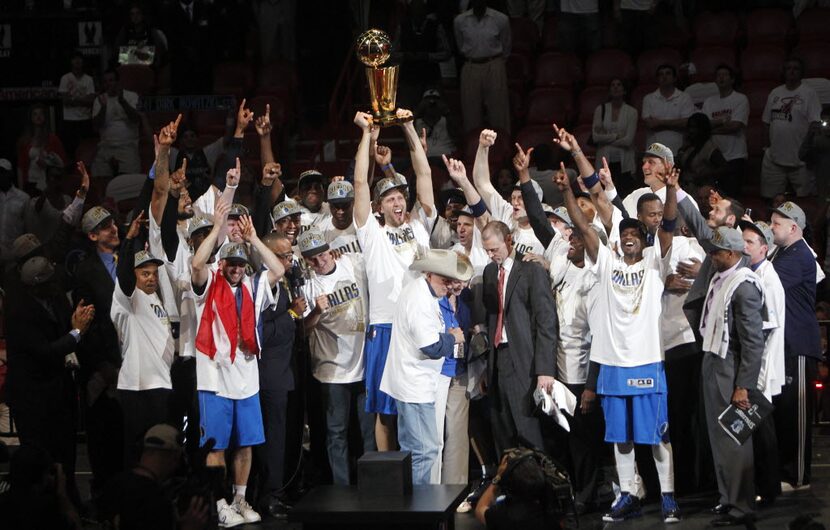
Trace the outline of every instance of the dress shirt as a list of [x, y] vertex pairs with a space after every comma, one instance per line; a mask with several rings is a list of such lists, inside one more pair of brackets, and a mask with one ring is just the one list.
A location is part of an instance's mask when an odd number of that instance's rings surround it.
[[737, 263], [725, 271], [717, 273], [712, 278], [709, 289], [709, 293], [707, 296], [707, 301], [703, 316], [700, 326], [701, 330], [705, 328], [708, 315], [714, 299], [727, 280], [740, 266], [741, 262], [740, 259]]
[[468, 59], [482, 59], [499, 55], [506, 57], [511, 53], [511, 36], [508, 16], [491, 8], [487, 8], [484, 16], [480, 19], [474, 15], [472, 9], [460, 14], [454, 19], [454, 28], [457, 45], [462, 54]]

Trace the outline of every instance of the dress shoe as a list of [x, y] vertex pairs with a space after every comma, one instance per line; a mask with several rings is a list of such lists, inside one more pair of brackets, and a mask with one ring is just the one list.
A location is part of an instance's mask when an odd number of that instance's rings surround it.
[[710, 509], [711, 514], [720, 515], [728, 514], [729, 510], [730, 510], [730, 506], [718, 503], [717, 505]]
[[726, 513], [714, 519], [710, 522], [711, 526], [716, 527], [739, 526], [745, 526], [748, 528], [754, 529], [754, 517], [748, 515], [736, 516]]
[[286, 519], [291, 506], [287, 504], [280, 499], [275, 497], [276, 498], [272, 498], [268, 504], [267, 510], [269, 514], [273, 517], [277, 519]]

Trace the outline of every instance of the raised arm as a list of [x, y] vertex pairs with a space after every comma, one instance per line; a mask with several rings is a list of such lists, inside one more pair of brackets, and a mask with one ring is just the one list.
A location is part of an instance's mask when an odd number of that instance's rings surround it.
[[[482, 199], [475, 187], [470, 181], [467, 175], [465, 166], [462, 161], [446, 157], [446, 155], [442, 155], [442, 159], [452, 180], [463, 192], [467, 203], [476, 215], [475, 206], [481, 203]], [[490, 220], [490, 216], [486, 209], [480, 216], [476, 217], [477, 225], [480, 218], [485, 225]]]
[[135, 218], [132, 222], [127, 233], [119, 254], [120, 258], [117, 265], [116, 273], [120, 289], [128, 297], [132, 296], [135, 289], [136, 281], [134, 270], [134, 261], [136, 249], [137, 238], [141, 229], [142, 224], [146, 219], [143, 209]]
[[171, 145], [175, 142], [177, 135], [177, 130], [183, 116], [179, 114], [174, 122], [171, 122], [162, 128], [158, 135], [158, 151], [156, 155], [155, 166], [155, 175], [151, 200], [150, 212], [155, 222], [161, 226], [163, 214], [168, 198], [170, 190], [169, 157]]
[[[241, 178], [241, 165], [240, 160], [237, 156], [235, 167], [228, 170], [226, 174], [226, 183], [225, 188], [216, 204], [223, 203], [229, 207], [233, 204], [236, 190]], [[218, 236], [218, 242], [222, 243], [227, 235], [227, 226], [223, 223]]]
[[191, 262], [191, 281], [193, 286], [200, 289], [206, 284], [209, 276], [209, 269], [207, 266], [208, 261], [217, 243], [219, 234], [226, 222], [227, 216], [230, 206], [220, 201], [217, 204], [214, 210], [214, 224], [211, 230], [196, 251]]
[[548, 220], [538, 196], [532, 186], [529, 170], [530, 155], [535, 148], [529, 148], [526, 153], [517, 142], [516, 144], [517, 152], [513, 159], [513, 165], [519, 176], [521, 191], [527, 216], [534, 233], [541, 243], [543, 247], [547, 248], [556, 233]]
[[660, 244], [662, 256], [665, 257], [670, 253], [677, 217], [677, 188], [679, 176], [679, 172], [676, 168], [672, 168], [666, 176], [664, 181], [666, 185], [666, 201], [664, 207], [664, 212], [662, 221], [657, 233]]
[[478, 149], [476, 153], [473, 169], [473, 181], [477, 190], [486, 203], [490, 207], [493, 196], [498, 194], [490, 179], [489, 158], [489, 148], [494, 145], [497, 135], [494, 130], [484, 129], [480, 134]]
[[273, 288], [276, 283], [284, 276], [285, 270], [283, 264], [265, 244], [260, 239], [257, 234], [250, 216], [244, 215], [239, 218], [240, 231], [244, 240], [248, 242], [260, 254], [263, 263], [268, 270], [268, 279], [269, 285]]
[[[419, 203], [428, 217], [432, 217], [435, 210], [431, 170], [424, 150], [418, 135], [414, 127], [413, 120], [402, 124], [403, 131], [409, 148], [414, 171], [416, 176], [416, 194]], [[397, 111], [399, 116], [411, 115], [410, 111], [401, 109]]]
[[361, 112], [357, 112], [354, 119], [354, 123], [362, 129], [362, 136], [355, 157], [354, 180], [355, 199], [354, 202], [354, 221], [357, 228], [364, 226], [371, 214], [371, 198], [368, 180], [369, 150], [371, 139], [372, 118], [370, 114]]
[[590, 258], [592, 262], [596, 262], [600, 244], [599, 237], [591, 227], [589, 222], [585, 217], [574, 196], [565, 169], [564, 164], [560, 162], [560, 167], [561, 171], [554, 176], [554, 182], [562, 193], [565, 205], [572, 222], [576, 228], [583, 236], [586, 254]]
[[[276, 164], [277, 170], [281, 173], [280, 165], [276, 163], [271, 141], [272, 125], [270, 119], [270, 104], [266, 104], [266, 110], [264, 115], [258, 117], [255, 122], [255, 128], [259, 137], [260, 143], [260, 161], [263, 168], [262, 179], [266, 180], [266, 173], [271, 174]], [[276, 179], [271, 181], [270, 191], [271, 203], [275, 203], [283, 191], [283, 184], [277, 175]]]

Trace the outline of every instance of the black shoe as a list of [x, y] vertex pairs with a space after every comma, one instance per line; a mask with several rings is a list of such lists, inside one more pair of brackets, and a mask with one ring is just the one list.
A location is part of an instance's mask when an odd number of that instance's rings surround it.
[[754, 529], [754, 517], [748, 515], [740, 516], [734, 516], [728, 513], [720, 516], [714, 519], [710, 522], [711, 526], [716, 527], [739, 526], [745, 526], [750, 529]]
[[724, 515], [729, 513], [730, 507], [729, 505], [719, 504], [710, 509], [710, 513], [717, 515]]
[[277, 519], [286, 519], [291, 506], [287, 504], [280, 499], [275, 497], [276, 498], [272, 498], [267, 507], [267, 512], [273, 517]]

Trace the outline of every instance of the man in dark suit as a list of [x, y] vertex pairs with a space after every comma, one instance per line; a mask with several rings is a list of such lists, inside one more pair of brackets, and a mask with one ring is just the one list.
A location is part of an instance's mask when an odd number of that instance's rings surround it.
[[123, 469], [123, 431], [121, 410], [116, 398], [116, 388], [121, 356], [117, 333], [110, 317], [110, 312], [115, 285], [117, 252], [120, 242], [117, 226], [110, 212], [99, 206], [87, 210], [82, 219], [82, 227], [94, 250], [77, 267], [74, 277], [75, 282], [73, 298], [76, 305], [82, 300], [95, 306], [96, 314], [88, 332], [79, 345], [78, 355], [81, 369], [81, 396], [90, 463], [93, 473], [92, 490], [95, 497], [107, 481]]
[[711, 522], [713, 526], [742, 525], [754, 521], [755, 493], [753, 455], [753, 441], [751, 437], [741, 445], [737, 444], [721, 426], [718, 420], [721, 413], [731, 404], [744, 410], [751, 406], [750, 392], [757, 390], [765, 341], [763, 333], [764, 308], [761, 279], [748, 268], [748, 261], [743, 258], [744, 243], [742, 233], [734, 228], [718, 227], [713, 232], [708, 246], [710, 259], [714, 272], [704, 302], [700, 331], [702, 336], [704, 356], [702, 367], [703, 392], [706, 420], [720, 496], [720, 503], [714, 511], [719, 516]]
[[9, 361], [9, 400], [22, 445], [35, 445], [47, 451], [55, 462], [62, 464], [67, 481], [67, 491], [74, 502], [81, 506], [75, 481], [76, 396], [71, 363], [67, 360], [76, 349], [81, 337], [87, 330], [96, 312], [92, 305], [79, 304], [73, 314], [55, 274], [55, 268], [47, 258], [37, 256], [28, 259], [21, 268], [20, 279], [25, 288], [20, 290], [16, 296], [8, 298], [8, 308], [6, 325]]
[[488, 392], [491, 396], [494, 441], [499, 452], [523, 442], [528, 443], [540, 450], [544, 448], [539, 419], [534, 413], [533, 391], [539, 386], [551, 391], [556, 373], [555, 355], [558, 327], [555, 305], [546, 271], [538, 263], [522, 261], [522, 256], [515, 252], [509, 228], [503, 222], [493, 221], [486, 225], [482, 233], [483, 247], [492, 261], [484, 270], [482, 296], [486, 314], [486, 320], [493, 349], [488, 368]]

